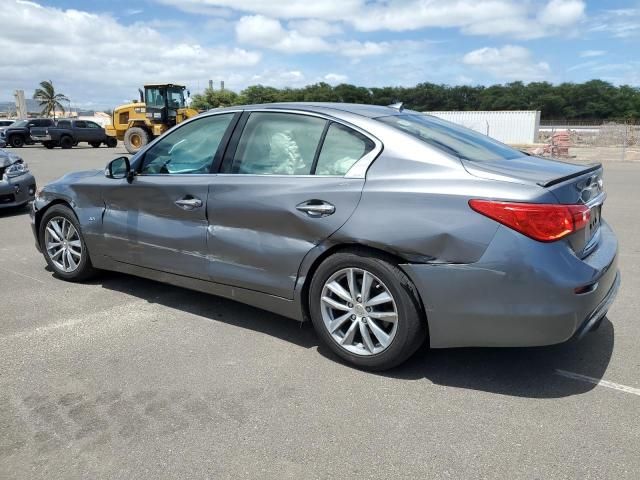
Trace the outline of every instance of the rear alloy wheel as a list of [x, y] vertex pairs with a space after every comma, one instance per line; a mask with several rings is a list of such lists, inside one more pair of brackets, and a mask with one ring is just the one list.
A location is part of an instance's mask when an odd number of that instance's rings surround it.
[[128, 129], [125, 133], [124, 137], [124, 141], [125, 147], [129, 153], [134, 154], [149, 143], [149, 135], [147, 131], [142, 128], [138, 127], [133, 127]]
[[117, 142], [118, 142], [116, 137], [107, 136], [105, 143], [108, 148], [113, 148], [117, 146]]
[[385, 284], [367, 270], [356, 268], [345, 268], [333, 274], [324, 284], [321, 300], [321, 309], [323, 322], [334, 341], [351, 353], [368, 356], [383, 352], [392, 342], [397, 330], [398, 313], [394, 298]]
[[95, 271], [91, 264], [84, 239], [81, 232], [79, 224], [72, 210], [64, 205], [55, 205], [46, 211], [40, 227], [40, 244], [46, 260], [49, 266], [58, 276], [71, 281], [81, 281], [92, 275]]
[[10, 145], [15, 148], [19, 148], [23, 147], [25, 142], [23, 137], [20, 135], [14, 135], [10, 137], [9, 142]]
[[69, 149], [73, 147], [74, 143], [73, 139], [69, 136], [63, 136], [60, 140], [59, 142], [62, 149]]
[[416, 291], [410, 281], [397, 266], [383, 259], [371, 256], [364, 252], [354, 251], [335, 254], [322, 263], [313, 277], [310, 290], [310, 312], [315, 329], [328, 346], [338, 355], [356, 366], [371, 370], [384, 370], [400, 364], [412, 355], [426, 338], [426, 326], [422, 316]]

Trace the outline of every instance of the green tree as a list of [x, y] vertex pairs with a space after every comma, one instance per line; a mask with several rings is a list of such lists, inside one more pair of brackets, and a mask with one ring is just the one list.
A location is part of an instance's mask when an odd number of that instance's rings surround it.
[[465, 85], [451, 86], [426, 82], [410, 87], [393, 86], [369, 88], [348, 84], [333, 86], [323, 82], [300, 88], [278, 88], [262, 85], [249, 86], [238, 94], [232, 91], [206, 90], [202, 95], [194, 95], [194, 108], [204, 109], [246, 103], [294, 102], [306, 101], [323, 102], [342, 102], [383, 105], [388, 105], [399, 101], [404, 103], [405, 108], [421, 111], [456, 110], [540, 110], [543, 119], [571, 120], [576, 119], [604, 120], [609, 119], [640, 119], [640, 88], [626, 85], [618, 86], [599, 80], [592, 80], [581, 84], [565, 83], [554, 85], [548, 82], [532, 82], [528, 84], [519, 81], [486, 87]]
[[253, 85], [255, 86], [250, 86], [241, 92], [241, 95], [245, 98], [246, 103], [251, 104], [272, 103], [282, 101], [281, 91], [273, 87], [268, 87], [261, 85]]
[[231, 106], [245, 103], [240, 95], [230, 90], [217, 90], [209, 88], [206, 88], [202, 94], [196, 94], [192, 96], [192, 101], [191, 108], [198, 110], [207, 110], [213, 108]]
[[39, 88], [36, 89], [33, 96], [34, 99], [39, 101], [40, 106], [42, 107], [41, 115], [48, 117], [52, 111], [54, 119], [56, 110], [60, 110], [64, 114], [65, 109], [61, 102], [69, 102], [69, 99], [63, 93], [56, 93], [52, 81], [42, 81]]

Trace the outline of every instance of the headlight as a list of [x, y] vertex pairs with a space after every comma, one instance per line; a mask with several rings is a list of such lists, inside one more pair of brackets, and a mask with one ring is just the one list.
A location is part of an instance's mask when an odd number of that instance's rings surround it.
[[13, 164], [6, 168], [5, 174], [8, 178], [17, 177], [30, 171], [27, 164], [22, 162], [18, 162]]

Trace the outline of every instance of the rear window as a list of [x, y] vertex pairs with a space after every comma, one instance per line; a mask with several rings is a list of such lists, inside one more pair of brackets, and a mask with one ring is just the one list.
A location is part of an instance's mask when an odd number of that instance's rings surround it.
[[456, 156], [464, 160], [483, 162], [506, 160], [522, 157], [522, 153], [489, 137], [466, 128], [429, 115], [407, 114], [394, 116], [380, 117], [377, 120], [403, 131], [419, 139], [437, 149]]

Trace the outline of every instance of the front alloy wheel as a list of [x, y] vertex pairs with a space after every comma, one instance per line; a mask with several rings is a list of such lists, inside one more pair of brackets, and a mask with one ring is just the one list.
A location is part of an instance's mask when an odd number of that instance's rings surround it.
[[54, 265], [60, 270], [66, 273], [72, 273], [78, 268], [82, 255], [82, 244], [78, 232], [70, 221], [63, 217], [53, 217], [48, 221], [45, 231], [45, 246], [47, 254]]
[[73, 211], [66, 205], [58, 204], [52, 206], [45, 211], [39, 227], [39, 244], [49, 267], [55, 272], [58, 277], [71, 281], [81, 281], [87, 279], [95, 273], [79, 223]]
[[347, 268], [338, 271], [325, 282], [320, 301], [323, 321], [326, 328], [336, 343], [349, 352], [359, 355], [371, 355], [381, 353], [390, 345], [394, 338], [397, 330], [398, 312], [394, 298], [386, 285], [370, 272], [359, 268]]

